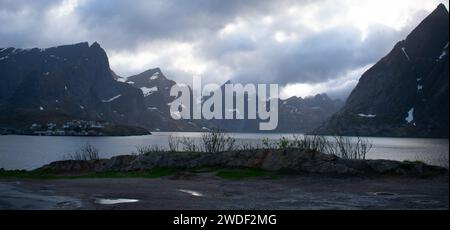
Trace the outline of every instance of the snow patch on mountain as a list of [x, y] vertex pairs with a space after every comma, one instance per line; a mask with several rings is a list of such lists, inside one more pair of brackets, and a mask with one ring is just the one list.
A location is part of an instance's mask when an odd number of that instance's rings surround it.
[[446, 51], [443, 51], [439, 57], [437, 58], [440, 60], [441, 60], [447, 55]]
[[414, 119], [414, 107], [412, 107], [407, 113], [407, 118], [406, 116], [405, 120], [407, 123], [411, 123]]
[[406, 51], [406, 49], [407, 48], [403, 47], [401, 48], [404, 54], [408, 61], [410, 61], [410, 58]]
[[159, 78], [159, 75], [154, 75], [150, 77], [151, 82], [153, 80], [155, 80]]
[[374, 118], [377, 116], [373, 114], [365, 114], [361, 113], [359, 114], [358, 115], [358, 116], [366, 118]]
[[156, 86], [151, 88], [146, 87], [142, 87], [140, 88], [144, 95], [144, 97], [146, 97], [152, 94], [157, 91], [158, 91], [158, 89]]

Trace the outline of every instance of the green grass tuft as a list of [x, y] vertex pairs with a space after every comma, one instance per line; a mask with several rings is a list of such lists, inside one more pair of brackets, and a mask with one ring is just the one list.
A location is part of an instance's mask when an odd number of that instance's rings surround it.
[[50, 172], [46, 172], [39, 170], [32, 171], [16, 170], [7, 171], [5, 170], [0, 170], [0, 178], [14, 178], [37, 179], [69, 179], [92, 178], [158, 178], [168, 176], [173, 174], [179, 170], [167, 168], [155, 168], [149, 171], [137, 172], [115, 172], [111, 171], [103, 172], [95, 172], [82, 175], [60, 175]]

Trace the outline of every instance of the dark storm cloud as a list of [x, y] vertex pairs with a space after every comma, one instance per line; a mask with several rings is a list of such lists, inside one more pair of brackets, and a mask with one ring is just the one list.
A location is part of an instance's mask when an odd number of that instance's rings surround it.
[[[130, 1], [110, 0], [68, 0], [50, 1], [0, 0], [0, 47], [45, 47], [87, 41], [98, 41], [107, 51], [110, 56], [112, 66], [116, 72], [125, 76], [158, 66], [162, 68], [170, 78], [181, 80], [192, 74], [191, 67], [199, 66], [205, 78], [220, 81], [230, 78], [235, 82], [277, 83], [283, 85], [302, 83], [325, 85], [325, 90], [335, 96], [344, 97], [349, 93], [359, 76], [345, 78], [349, 72], [374, 63], [391, 50], [394, 44], [405, 37], [410, 30], [429, 13], [430, 7], [426, 10], [417, 6], [404, 26], [396, 26], [366, 22], [366, 32], [353, 21], [340, 21], [335, 19], [346, 18], [349, 9], [353, 8], [351, 1], [309, 0], [137, 0]], [[412, 6], [425, 3], [420, 0], [411, 0], [397, 5], [408, 3]], [[431, 5], [443, 2], [448, 6], [448, 0], [433, 0]], [[344, 85], [340, 88], [333, 87], [334, 82]], [[295, 11], [296, 6], [300, 6], [301, 11]]]
[[197, 39], [208, 36], [212, 33], [221, 28], [226, 22], [234, 20], [235, 17], [241, 16], [250, 17], [254, 15], [271, 11], [276, 5], [280, 6], [285, 5], [287, 1], [253, 0], [198, 0], [194, 1], [178, 0], [169, 1], [165, 0], [144, 1], [140, 0], [134, 1], [124, 1], [104, 0], [102, 1], [93, 1], [92, 3], [83, 5], [79, 9], [83, 24], [90, 28], [93, 34], [103, 38], [108, 38], [107, 42], [111, 43], [116, 47], [127, 47], [132, 46], [136, 42], [145, 41], [149, 39], [171, 39], [190, 40]]
[[37, 37], [32, 35], [37, 35], [41, 32], [41, 28], [46, 25], [39, 19], [44, 17], [45, 11], [53, 5], [58, 4], [58, 2], [49, 0], [37, 1], [15, 0], [0, 0], [0, 23], [1, 21], [0, 30], [0, 47], [7, 47], [11, 46], [24, 47], [34, 43], [33, 41]]

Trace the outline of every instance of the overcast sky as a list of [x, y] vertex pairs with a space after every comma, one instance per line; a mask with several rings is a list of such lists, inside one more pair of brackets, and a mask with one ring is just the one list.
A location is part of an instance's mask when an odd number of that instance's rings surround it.
[[325, 92], [335, 98], [345, 98], [357, 82], [362, 73], [391, 50], [396, 42], [403, 39], [416, 25], [440, 3], [444, 3], [448, 9], [449, 0], [266, 0], [135, 0], [131, 1], [115, 0], [28, 0], [0, 0], [0, 47], [48, 47], [85, 41], [91, 42], [98, 41], [108, 54], [112, 69], [121, 76], [129, 76], [159, 66], [167, 77], [182, 82], [190, 82], [193, 75], [201, 75], [205, 81], [220, 83], [230, 79], [234, 82], [280, 83], [282, 97], [311, 95]]

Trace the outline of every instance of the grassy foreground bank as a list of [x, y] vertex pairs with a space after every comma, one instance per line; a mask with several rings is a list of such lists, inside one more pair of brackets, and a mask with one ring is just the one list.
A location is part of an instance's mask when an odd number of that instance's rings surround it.
[[188, 170], [165, 168], [155, 168], [151, 170], [139, 172], [117, 172], [113, 171], [105, 172], [97, 172], [75, 175], [61, 175], [43, 170], [35, 170], [31, 171], [19, 170], [0, 170], [0, 178], [34, 179], [39, 180], [69, 179], [98, 178], [141, 178], [152, 179], [173, 176], [185, 173], [196, 173], [200, 172], [205, 173], [213, 173], [219, 178], [231, 180], [238, 180], [256, 178], [262, 178], [277, 179], [281, 174], [260, 169], [242, 168], [227, 169], [211, 168], [206, 168], [194, 170]]

